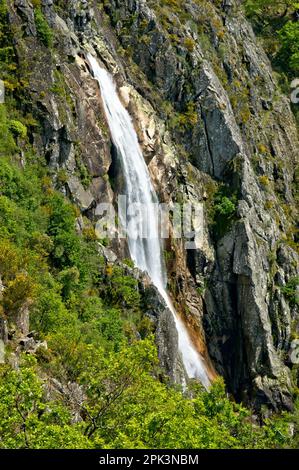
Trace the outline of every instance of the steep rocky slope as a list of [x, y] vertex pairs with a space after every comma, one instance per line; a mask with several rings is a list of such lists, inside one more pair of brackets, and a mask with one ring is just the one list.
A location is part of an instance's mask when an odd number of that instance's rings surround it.
[[[204, 225], [201, 238], [195, 240], [196, 248], [188, 251], [180, 240], [170, 237], [165, 247], [169, 276], [169, 288], [178, 311], [184, 319], [195, 342], [211, 368], [225, 377], [228, 389], [239, 400], [248, 400], [256, 405], [267, 404], [274, 408], [292, 408], [292, 390], [296, 383], [296, 370], [292, 378], [289, 354], [291, 341], [298, 333], [298, 313], [295, 306], [283, 292], [298, 273], [298, 256], [295, 250], [295, 172], [298, 149], [298, 134], [288, 97], [281, 94], [275, 75], [249, 24], [245, 19], [238, 1], [176, 0], [153, 1], [149, 0], [57, 1], [45, 0], [34, 2], [16, 0], [8, 3], [18, 66], [17, 74], [25, 82], [21, 106], [32, 113], [39, 126], [30, 129], [31, 141], [53, 170], [54, 181], [79, 207], [78, 230], [84, 230], [83, 215], [95, 224], [99, 218], [97, 207], [102, 202], [116, 202], [121, 186], [119, 167], [100, 102], [100, 92], [86, 61], [87, 51], [95, 52], [102, 64], [115, 76], [122, 98], [133, 118], [157, 193], [163, 202], [202, 202], [204, 209]], [[148, 314], [158, 318], [157, 335], [161, 361], [175, 381], [179, 378], [174, 326], [155, 293], [148, 293]], [[47, 39], [34, 14], [39, 7], [51, 30], [51, 41]], [[120, 259], [129, 256], [124, 244], [113, 240], [110, 247]], [[229, 214], [219, 209], [224, 200], [229, 202]]]

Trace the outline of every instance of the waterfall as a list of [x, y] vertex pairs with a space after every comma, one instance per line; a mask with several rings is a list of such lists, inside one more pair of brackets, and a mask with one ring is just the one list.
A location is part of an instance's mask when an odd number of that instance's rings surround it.
[[[143, 156], [133, 124], [129, 114], [121, 102], [112, 77], [105, 69], [100, 67], [97, 61], [92, 55], [88, 53], [88, 60], [92, 68], [95, 79], [99, 82], [105, 111], [113, 142], [121, 159], [128, 207], [135, 207], [139, 204], [146, 208], [146, 215], [141, 211], [139, 218], [133, 215], [127, 215], [126, 223], [130, 228], [128, 236], [128, 245], [131, 257], [136, 266], [141, 270], [147, 272], [156, 287], [165, 301], [174, 318], [178, 334], [178, 345], [186, 372], [189, 378], [198, 378], [207, 389], [210, 383], [203, 360], [190, 339], [188, 332], [184, 324], [177, 314], [166, 290], [167, 278], [162, 251], [161, 241], [159, 235], [159, 226], [156, 207], [158, 200], [156, 193], [152, 185], [148, 169]], [[150, 221], [150, 237], [140, 237], [141, 230], [147, 228], [147, 221]]]

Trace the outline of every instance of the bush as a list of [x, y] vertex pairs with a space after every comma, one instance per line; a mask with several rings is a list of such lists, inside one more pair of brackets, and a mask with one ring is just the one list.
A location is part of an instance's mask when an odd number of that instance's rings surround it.
[[221, 238], [228, 230], [236, 217], [237, 205], [237, 194], [229, 194], [229, 187], [221, 186], [218, 190], [214, 196], [213, 204], [211, 210], [212, 224], [213, 232], [216, 238]]
[[53, 42], [53, 33], [51, 29], [40, 8], [38, 7], [37, 7], [34, 12], [35, 18], [35, 22], [38, 36], [41, 40], [45, 46], [50, 47], [52, 47], [51, 46]]
[[[23, 208], [29, 209], [32, 213], [40, 206], [42, 199], [42, 192], [39, 177], [36, 173], [36, 169], [30, 165], [26, 165], [25, 171], [16, 165], [11, 163], [10, 159], [1, 157], [0, 162], [0, 191], [2, 196], [6, 196], [10, 201], [10, 204], [14, 203], [18, 204], [17, 210], [19, 211]], [[0, 144], [1, 146], [1, 139]]]
[[16, 145], [13, 137], [10, 131], [9, 126], [9, 122], [8, 122], [6, 109], [4, 104], [0, 104], [0, 156], [5, 156], [10, 155], [14, 153], [16, 149]]
[[189, 52], [193, 52], [195, 48], [196, 43], [195, 42], [192, 38], [185, 38], [184, 43], [184, 45]]
[[288, 281], [288, 283], [284, 286], [280, 287], [281, 292], [283, 293], [288, 300], [291, 306], [296, 306], [299, 302], [299, 290], [298, 292], [299, 286], [299, 276], [296, 276]]
[[78, 268], [76, 266], [72, 266], [74, 267], [64, 269], [64, 270], [59, 273], [58, 278], [58, 279], [62, 285], [62, 294], [63, 298], [69, 298], [71, 293], [76, 287], [79, 283], [80, 275]]
[[106, 292], [105, 295], [115, 304], [124, 307], [128, 309], [138, 310], [140, 303], [140, 295], [138, 289], [138, 282], [135, 278], [128, 275], [121, 267], [116, 266], [112, 268], [112, 272], [108, 282], [108, 286], [105, 287]]
[[265, 175], [263, 175], [259, 177], [260, 184], [265, 188], [269, 186], [270, 185], [270, 181], [268, 177]]
[[4, 312], [8, 315], [17, 313], [22, 306], [28, 301], [31, 300], [36, 288], [36, 286], [34, 282], [27, 273], [18, 273], [14, 280], [9, 281], [4, 292], [3, 300], [3, 304]]
[[298, 74], [299, 68], [299, 24], [296, 20], [296, 14], [299, 5], [297, 0], [285, 0], [278, 2], [274, 2], [271, 0], [246, 0], [245, 5], [246, 13], [253, 21], [257, 30], [273, 48], [271, 55], [274, 63], [279, 66], [282, 71], [294, 75]]
[[31, 326], [41, 333], [46, 334], [58, 331], [64, 326], [68, 325], [73, 329], [73, 321], [77, 317], [73, 315], [70, 315], [60, 295], [59, 286], [55, 283], [50, 284], [46, 282], [45, 286], [39, 286], [37, 293], [37, 298], [32, 310], [31, 321]]
[[299, 22], [291, 23], [293, 22], [288, 22], [281, 30], [279, 33], [279, 37], [281, 41], [282, 47], [281, 46], [280, 57], [284, 58], [292, 72], [297, 73], [299, 72]]
[[236, 209], [235, 201], [231, 200], [227, 196], [223, 196], [215, 206], [216, 213], [225, 217], [229, 218], [235, 213]]
[[36, 370], [36, 361], [31, 357], [25, 357], [17, 371], [8, 366], [2, 367], [0, 371], [0, 431], [2, 448], [58, 448], [88, 448], [88, 440], [84, 436], [79, 425], [72, 425], [71, 413], [63, 403], [52, 400], [47, 401], [44, 397], [43, 381], [38, 377]]
[[20, 137], [24, 139], [27, 135], [27, 129], [25, 125], [20, 122], [16, 120], [10, 120], [8, 124], [9, 129], [15, 137]]

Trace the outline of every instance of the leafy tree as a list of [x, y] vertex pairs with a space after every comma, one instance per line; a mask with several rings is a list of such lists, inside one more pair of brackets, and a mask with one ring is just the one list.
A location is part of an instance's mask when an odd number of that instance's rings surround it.
[[261, 15], [267, 12], [271, 14], [278, 14], [285, 17], [288, 13], [292, 13], [295, 10], [299, 8], [299, 3], [295, 0], [276, 0], [274, 3], [273, 0], [246, 0], [245, 5], [246, 10], [249, 15], [257, 14]]
[[86, 448], [91, 446], [82, 433], [79, 425], [72, 424], [70, 412], [61, 403], [46, 400], [42, 381], [36, 374], [34, 358], [26, 357], [19, 370], [14, 370], [7, 366], [0, 366], [0, 448]]
[[112, 302], [121, 306], [128, 309], [138, 309], [140, 302], [140, 295], [138, 289], [138, 281], [133, 277], [127, 274], [122, 267], [116, 266], [111, 267], [111, 273], [107, 280], [108, 286], [105, 286], [105, 291], [104, 295]]
[[7, 283], [3, 298], [3, 303], [4, 311], [9, 314], [17, 313], [24, 304], [31, 299], [34, 294], [34, 291], [36, 287], [31, 277], [26, 273], [22, 272], [17, 274], [15, 278]]
[[299, 25], [298, 21], [299, 9], [299, 2], [296, 0], [279, 0], [275, 2], [268, 0], [247, 0], [245, 3], [246, 12], [254, 21], [254, 23], [258, 28], [259, 33], [270, 40], [277, 40], [278, 49], [272, 57], [274, 64], [279, 66], [282, 70], [294, 75], [298, 74], [299, 66]]
[[281, 29], [279, 33], [279, 37], [281, 41], [282, 47], [281, 45], [280, 56], [285, 59], [290, 69], [295, 73], [299, 73], [299, 22], [287, 22], [285, 26]]

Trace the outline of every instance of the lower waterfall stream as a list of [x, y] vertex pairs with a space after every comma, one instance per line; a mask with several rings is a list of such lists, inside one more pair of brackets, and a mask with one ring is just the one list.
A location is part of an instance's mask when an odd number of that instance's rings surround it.
[[[136, 267], [147, 273], [165, 301], [174, 318], [178, 335], [178, 346], [188, 378], [196, 378], [208, 389], [210, 382], [203, 359], [193, 344], [186, 327], [176, 312], [166, 289], [167, 283], [167, 276], [164, 264], [162, 247], [159, 235], [159, 226], [155, 208], [158, 203], [158, 198], [151, 182], [150, 175], [141, 150], [131, 117], [119, 98], [113, 78], [105, 69], [101, 67], [95, 57], [88, 53], [88, 59], [94, 75], [100, 86], [104, 108], [110, 130], [112, 140], [116, 148], [121, 161], [125, 184], [125, 190], [128, 206], [141, 204], [146, 210], [146, 214], [139, 212], [140, 217], [127, 215], [126, 225], [130, 226], [128, 237], [128, 245], [131, 257]], [[150, 236], [146, 237], [140, 236], [141, 230], [146, 223], [145, 216], [150, 223]]]

